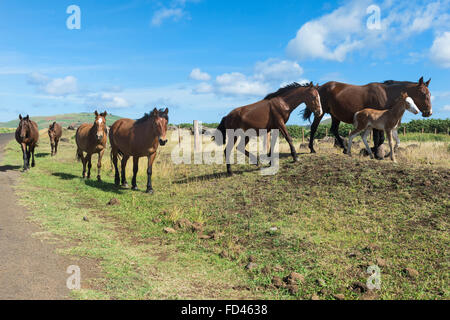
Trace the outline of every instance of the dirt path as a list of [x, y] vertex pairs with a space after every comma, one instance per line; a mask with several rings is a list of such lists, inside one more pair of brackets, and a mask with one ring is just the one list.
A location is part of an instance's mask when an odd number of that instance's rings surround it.
[[[9, 299], [69, 299], [69, 290], [66, 285], [67, 278], [71, 275], [66, 273], [67, 267], [71, 265], [78, 265], [79, 261], [73, 260], [67, 257], [60, 256], [55, 253], [57, 246], [46, 243], [32, 236], [36, 232], [42, 231], [39, 227], [26, 219], [29, 215], [26, 209], [18, 205], [18, 200], [12, 188], [21, 174], [21, 166], [2, 165], [0, 169], [0, 300]], [[0, 134], [0, 161], [5, 145], [15, 136], [12, 134]], [[84, 268], [80, 265], [81, 271]], [[18, 159], [18, 164], [22, 161]]]

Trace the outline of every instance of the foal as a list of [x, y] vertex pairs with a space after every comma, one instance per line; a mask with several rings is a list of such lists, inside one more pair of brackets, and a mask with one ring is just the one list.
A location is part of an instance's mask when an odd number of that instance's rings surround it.
[[384, 130], [388, 138], [392, 161], [396, 162], [393, 146], [393, 134], [396, 140], [396, 145], [399, 142], [397, 132], [397, 128], [401, 121], [403, 115], [406, 110], [418, 115], [419, 110], [410, 96], [408, 96], [406, 92], [402, 92], [399, 98], [398, 97], [391, 109], [383, 110], [379, 110], [367, 108], [355, 113], [353, 123], [355, 130], [349, 134], [348, 150], [347, 154], [351, 156], [351, 152], [352, 140], [359, 134], [361, 134], [364, 143], [367, 151], [372, 159], [374, 158], [372, 151], [368, 145], [367, 138], [371, 129]]
[[[101, 181], [100, 173], [101, 171], [101, 163], [104, 152], [106, 148], [107, 138], [107, 132], [106, 119], [107, 113], [106, 111], [100, 114], [95, 110], [95, 121], [93, 124], [83, 123], [78, 129], [76, 133], [77, 154], [77, 158], [83, 162], [83, 178], [86, 178], [86, 165], [88, 165], [88, 169], [87, 178], [89, 179], [92, 165], [91, 160], [92, 154], [98, 153], [98, 173], [97, 180]], [[86, 157], [83, 156], [83, 152], [86, 152]]]

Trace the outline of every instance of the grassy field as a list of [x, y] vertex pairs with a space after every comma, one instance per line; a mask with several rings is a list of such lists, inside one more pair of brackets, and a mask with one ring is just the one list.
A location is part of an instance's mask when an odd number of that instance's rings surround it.
[[[174, 165], [169, 156], [175, 142], [160, 149], [154, 168], [154, 196], [145, 195], [145, 160], [141, 159], [138, 180], [139, 192], [114, 187], [109, 153], [104, 156], [102, 182], [81, 179], [81, 163], [76, 163], [73, 132], [65, 131], [64, 136], [70, 141], [61, 143], [57, 157], [50, 157], [50, 147], [44, 132], [38, 150], [37, 167], [22, 175], [17, 191], [25, 205], [32, 209], [34, 219], [50, 234], [64, 243], [61, 253], [97, 259], [102, 271], [102, 277], [84, 282], [82, 290], [73, 293], [75, 298], [110, 299], [249, 299], [375, 299], [449, 299], [449, 233], [450, 149], [448, 141], [415, 142], [404, 136], [397, 164], [357, 156], [360, 147], [355, 146], [353, 159], [344, 155], [328, 142], [319, 142], [314, 156], [303, 146], [298, 150], [300, 163], [291, 163], [286, 143], [281, 145], [280, 172], [274, 176], [262, 176], [255, 165], [234, 165], [235, 176], [227, 177], [224, 165]], [[381, 267], [381, 290], [368, 291], [365, 284], [369, 275], [366, 271], [371, 264]], [[21, 166], [21, 154], [15, 142], [10, 142], [3, 163]], [[296, 282], [282, 281], [292, 272], [298, 273]], [[106, 205], [113, 197], [120, 202], [116, 205]], [[130, 183], [132, 166], [130, 161], [127, 170]]]
[[[31, 120], [35, 121], [38, 125], [39, 129], [43, 129], [48, 128], [49, 124], [53, 123], [55, 121], [61, 124], [65, 128], [72, 124], [80, 124], [86, 122], [90, 123], [94, 121], [94, 117], [93, 113], [75, 113], [73, 114], [66, 114], [51, 116], [46, 116], [30, 117]], [[17, 128], [20, 119], [17, 119], [6, 122], [0, 123], [0, 128]], [[121, 117], [113, 115], [108, 115], [107, 118], [108, 123], [113, 123]]]
[[0, 127], [0, 134], [3, 133], [10, 133], [15, 132], [16, 129], [14, 128], [4, 128]]

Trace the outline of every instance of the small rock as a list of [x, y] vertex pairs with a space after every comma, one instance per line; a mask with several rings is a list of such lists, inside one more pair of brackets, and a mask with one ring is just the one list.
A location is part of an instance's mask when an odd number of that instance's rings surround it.
[[350, 258], [354, 258], [357, 257], [357, 253], [356, 252], [352, 252], [348, 254], [349, 259]]
[[199, 237], [199, 239], [206, 240], [210, 239], [213, 237], [210, 235], [201, 234], [197, 237]]
[[334, 294], [333, 297], [337, 300], [345, 300], [345, 298], [344, 294]]
[[313, 300], [318, 301], [316, 300], [320, 300], [319, 296], [317, 294], [313, 294], [310, 299]]
[[163, 229], [164, 232], [168, 234], [171, 234], [176, 233], [176, 230], [172, 228], [168, 227], [167, 227]]
[[252, 270], [256, 268], [258, 265], [256, 263], [252, 262], [251, 262], [247, 264], [245, 268], [248, 270]]
[[269, 266], [265, 266], [261, 271], [263, 274], [267, 275], [271, 273], [271, 270]]
[[413, 278], [417, 278], [419, 276], [419, 272], [416, 270], [412, 268], [405, 268], [404, 271], [408, 277]]
[[284, 286], [284, 284], [281, 278], [277, 276], [273, 276], [272, 281], [272, 283], [276, 288], [280, 288]]
[[380, 267], [386, 267], [387, 265], [386, 260], [381, 258], [377, 258], [376, 260], [376, 264]]
[[273, 233], [279, 230], [278, 229], [277, 227], [276, 227], [272, 227], [268, 230]]
[[120, 203], [120, 202], [117, 198], [113, 198], [106, 204], [111, 206], [115, 205], [119, 205]]
[[84, 221], [88, 222], [89, 220], [85, 215], [83, 218], [83, 222]]

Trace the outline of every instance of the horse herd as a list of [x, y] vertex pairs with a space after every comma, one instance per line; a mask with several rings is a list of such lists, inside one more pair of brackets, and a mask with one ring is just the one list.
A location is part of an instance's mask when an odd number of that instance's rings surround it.
[[[226, 133], [228, 129], [279, 130], [290, 146], [292, 156], [294, 161], [298, 160], [296, 151], [286, 126], [291, 113], [302, 103], [306, 103], [306, 108], [303, 112], [303, 119], [309, 119], [314, 113], [314, 120], [312, 125], [309, 146], [311, 153], [315, 153], [313, 145], [316, 130], [325, 113], [331, 114], [332, 123], [331, 128], [337, 143], [350, 156], [353, 138], [360, 134], [371, 157], [377, 156], [378, 147], [384, 143], [384, 132], [387, 136], [391, 150], [391, 160], [396, 161], [392, 139], [396, 139], [396, 148], [399, 142], [397, 128], [406, 109], [415, 114], [422, 112], [422, 116], [427, 117], [432, 116], [431, 95], [428, 89], [431, 79], [424, 83], [423, 76], [418, 82], [398, 81], [389, 80], [382, 83], [370, 83], [366, 85], [353, 85], [332, 81], [321, 85], [292, 83], [267, 96], [262, 100], [253, 104], [234, 109], [220, 121], [218, 129], [223, 138], [216, 142], [221, 145], [226, 144]], [[133, 168], [132, 189], [137, 190], [136, 176], [140, 157], [148, 157], [146, 193], [153, 193], [152, 182], [152, 167], [159, 146], [164, 146], [167, 142], [166, 135], [168, 124], [168, 109], [162, 110], [155, 109], [138, 120], [124, 119], [117, 120], [108, 130], [106, 123], [107, 112], [99, 113], [95, 110], [95, 122], [90, 124], [84, 123], [78, 128], [75, 138], [77, 146], [77, 157], [83, 164], [83, 178], [90, 178], [92, 164], [91, 159], [93, 154], [98, 154], [98, 171], [97, 180], [101, 180], [102, 157], [106, 149], [108, 134], [111, 147], [111, 157], [115, 171], [115, 184], [128, 187], [125, 171], [128, 159], [133, 156]], [[35, 166], [34, 153], [39, 137], [38, 125], [27, 116], [23, 117], [19, 115], [20, 121], [15, 136], [22, 149], [24, 166], [24, 170], [28, 170], [32, 159], [31, 167]], [[62, 134], [62, 127], [55, 122], [48, 129], [52, 151], [52, 156], [57, 153], [59, 140]], [[347, 151], [338, 132], [340, 121], [354, 125], [355, 129], [350, 135]], [[237, 137], [229, 140], [225, 153], [228, 174], [232, 174], [228, 151], [236, 143]], [[373, 128], [374, 148], [370, 149], [366, 138]], [[119, 175], [118, 162], [121, 158], [121, 172]], [[249, 138], [245, 138], [245, 145], [249, 143]], [[245, 155], [250, 156], [249, 152], [245, 150]]]

